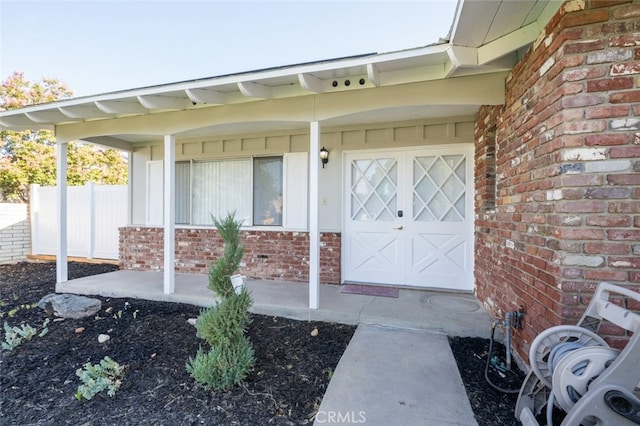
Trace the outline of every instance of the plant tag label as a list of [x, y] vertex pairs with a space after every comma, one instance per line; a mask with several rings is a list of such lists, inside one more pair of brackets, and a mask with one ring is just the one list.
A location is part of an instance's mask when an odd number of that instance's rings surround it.
[[230, 277], [230, 278], [233, 288], [236, 293], [236, 294], [240, 294], [242, 290], [243, 287], [244, 289], [244, 282], [242, 276], [239, 274], [237, 274]]

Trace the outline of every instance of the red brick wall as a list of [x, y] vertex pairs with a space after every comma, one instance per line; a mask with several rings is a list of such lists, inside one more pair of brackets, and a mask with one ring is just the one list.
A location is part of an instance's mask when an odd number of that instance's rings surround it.
[[[513, 344], [525, 361], [530, 343], [537, 334], [552, 325], [576, 323], [587, 305], [594, 289], [602, 280], [640, 290], [640, 3], [627, 1], [567, 2], [546, 27], [546, 31], [509, 75], [506, 82], [506, 102], [504, 106], [485, 106], [478, 112], [476, 124], [476, 233], [475, 258], [477, 295], [494, 316], [504, 318], [504, 312], [523, 306], [527, 312], [524, 329], [516, 334]], [[490, 149], [492, 128], [496, 130], [496, 176], [497, 196], [492, 200], [491, 177], [486, 154]], [[610, 343], [619, 346], [628, 336], [613, 330], [604, 330]], [[632, 310], [640, 307], [629, 303]]]
[[[308, 272], [309, 242], [308, 233], [284, 231], [242, 231], [242, 239], [245, 246], [244, 263], [239, 272], [250, 278], [308, 282]], [[155, 227], [125, 227], [120, 229], [119, 255], [121, 267], [125, 269], [158, 270], [163, 269], [163, 229]], [[175, 246], [176, 264], [176, 271], [186, 273], [207, 273], [210, 263], [214, 262], [222, 253], [223, 243], [216, 229], [177, 229]], [[320, 252], [320, 282], [340, 284], [340, 257], [341, 237], [340, 233], [321, 233]]]

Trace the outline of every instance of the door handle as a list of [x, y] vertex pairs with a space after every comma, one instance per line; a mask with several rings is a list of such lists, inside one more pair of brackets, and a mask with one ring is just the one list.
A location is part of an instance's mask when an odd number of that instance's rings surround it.
[[397, 230], [402, 230], [403, 228], [402, 224], [401, 226], [395, 227], [393, 228]]

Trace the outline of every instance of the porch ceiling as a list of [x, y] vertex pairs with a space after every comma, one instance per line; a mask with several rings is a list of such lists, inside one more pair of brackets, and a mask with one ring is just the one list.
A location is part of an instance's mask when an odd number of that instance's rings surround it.
[[[371, 54], [207, 78], [69, 99], [0, 112], [0, 130], [49, 129], [79, 125], [82, 129], [111, 127], [109, 131], [97, 137], [95, 131], [87, 131], [86, 135], [73, 135], [86, 140], [122, 149], [130, 149], [133, 143], [150, 140], [150, 136], [128, 131], [126, 126], [114, 132], [122, 119], [173, 112], [208, 110], [214, 117], [217, 109], [231, 107], [238, 104], [255, 104], [265, 100], [277, 100], [329, 95], [341, 92], [351, 92], [433, 81], [442, 81], [457, 77], [509, 71], [517, 61], [519, 52], [531, 44], [563, 1], [557, 0], [524, 0], [516, 2], [504, 0], [460, 0], [449, 41], [418, 48], [380, 54]], [[371, 110], [349, 111], [343, 115], [328, 118], [323, 125], [348, 125], [366, 122], [389, 121], [473, 114], [479, 105], [463, 105], [456, 102], [429, 103], [433, 105], [399, 105]], [[291, 120], [268, 119], [237, 123], [218, 123], [180, 131], [179, 137], [195, 137], [216, 134], [263, 131], [286, 128], [300, 128], [308, 126], [292, 116]]]

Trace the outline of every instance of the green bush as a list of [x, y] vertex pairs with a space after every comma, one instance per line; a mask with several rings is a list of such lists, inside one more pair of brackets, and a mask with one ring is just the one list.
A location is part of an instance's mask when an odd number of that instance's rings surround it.
[[230, 293], [227, 298], [222, 301], [217, 305], [203, 310], [200, 315], [196, 324], [196, 328], [199, 336], [207, 341], [211, 347], [219, 346], [228, 340], [233, 341], [239, 337], [243, 336], [250, 321], [250, 316], [248, 309], [252, 302], [250, 295], [244, 288], [240, 294]]
[[240, 383], [246, 376], [253, 366], [254, 362], [254, 352], [252, 347], [246, 336], [241, 336], [241, 338], [223, 345], [213, 347], [210, 351], [206, 352], [200, 348], [195, 358], [190, 359], [187, 365], [187, 371], [193, 376], [195, 380], [216, 390], [224, 390]]
[[224, 251], [223, 256], [210, 266], [209, 277], [209, 288], [215, 292], [219, 297], [224, 298], [234, 292], [230, 278], [238, 269], [244, 253], [244, 248], [241, 244], [240, 237], [240, 228], [243, 222], [235, 220], [234, 213], [229, 213], [226, 218], [220, 220], [214, 217], [213, 222], [217, 230], [224, 242]]
[[204, 339], [211, 348], [208, 352], [200, 348], [195, 357], [189, 359], [186, 368], [195, 380], [217, 390], [223, 390], [240, 383], [251, 369], [254, 363], [254, 351], [245, 333], [250, 320], [249, 308], [253, 302], [249, 293], [244, 287], [238, 294], [234, 290], [230, 278], [238, 269], [244, 252], [240, 239], [240, 221], [236, 221], [233, 214], [229, 214], [224, 220], [213, 219], [225, 244], [224, 253], [210, 268], [209, 277], [209, 287], [222, 299], [216, 306], [203, 310], [199, 316], [196, 325], [198, 336]]
[[75, 397], [79, 400], [85, 399], [90, 400], [98, 393], [106, 389], [108, 396], [113, 397], [121, 384], [121, 379], [124, 373], [124, 367], [109, 357], [104, 357], [99, 364], [93, 365], [90, 363], [86, 363], [83, 369], [77, 369], [76, 374], [84, 383], [78, 387]]

